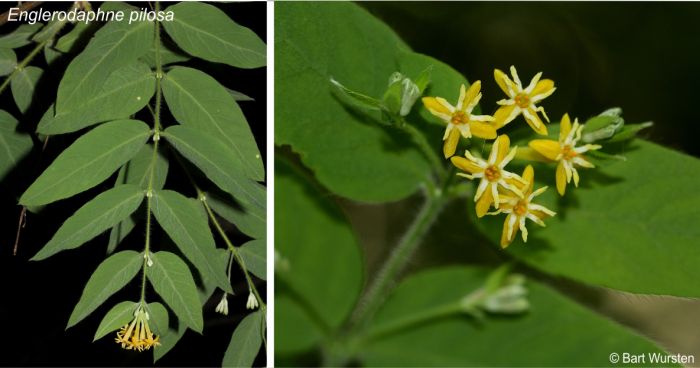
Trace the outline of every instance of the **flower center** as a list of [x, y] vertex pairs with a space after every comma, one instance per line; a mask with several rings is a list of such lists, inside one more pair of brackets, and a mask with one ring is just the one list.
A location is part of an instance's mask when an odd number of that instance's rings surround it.
[[530, 101], [530, 97], [524, 93], [520, 93], [514, 98], [516, 105], [517, 105], [522, 108], [526, 108], [530, 106], [531, 102]]
[[497, 181], [499, 180], [501, 176], [499, 167], [494, 166], [490, 166], [485, 169], [484, 175], [487, 180], [492, 182]]
[[528, 205], [527, 201], [521, 200], [514, 206], [513, 211], [517, 216], [523, 216], [527, 214], [528, 209]]
[[469, 121], [469, 115], [462, 111], [458, 111], [454, 112], [451, 119], [451, 123], [456, 125], [463, 124], [467, 124]]
[[577, 154], [573, 147], [570, 145], [565, 145], [562, 149], [562, 155], [565, 160], [570, 160], [574, 158]]

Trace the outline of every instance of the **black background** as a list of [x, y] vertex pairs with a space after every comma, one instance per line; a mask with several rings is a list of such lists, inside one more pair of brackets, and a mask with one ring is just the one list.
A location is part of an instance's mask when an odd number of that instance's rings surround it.
[[[123, 351], [114, 341], [113, 333], [93, 343], [92, 338], [101, 319], [112, 306], [123, 300], [138, 300], [140, 288], [140, 275], [82, 322], [66, 331], [65, 326], [88, 278], [105, 257], [108, 235], [104, 234], [75, 250], [65, 251], [38, 263], [28, 261], [50, 238], [66, 218], [89, 199], [112, 186], [114, 181], [110, 179], [98, 187], [71, 198], [49, 205], [40, 214], [28, 214], [26, 226], [22, 231], [18, 255], [13, 257], [12, 251], [20, 208], [16, 200], [55, 156], [88, 129], [79, 132], [50, 138], [46, 152], [41, 153], [41, 144], [36, 140], [34, 152], [0, 183], [0, 300], [0, 329], [3, 333], [0, 348], [0, 365], [23, 366], [152, 366], [152, 352]], [[234, 328], [246, 314], [247, 288], [241, 274], [235, 266], [231, 281], [236, 295], [229, 297], [229, 316], [225, 317], [213, 311], [222, 294], [217, 291], [204, 309], [204, 336], [188, 330], [183, 339], [156, 365], [169, 366], [220, 366]], [[227, 87], [252, 97], [256, 101], [239, 103], [251, 126], [262, 155], [265, 160], [266, 114], [266, 68], [247, 70], [192, 59], [187, 65], [204, 70]], [[55, 98], [57, 86], [66, 65], [47, 66], [41, 54], [31, 64], [47, 70], [35, 97], [35, 103], [24, 118], [15, 106], [9, 88], [2, 95], [0, 106], [20, 120], [21, 129], [33, 132], [40, 117]], [[265, 41], [266, 37], [266, 4], [262, 2], [215, 4], [237, 23], [250, 28]], [[189, 196], [196, 196], [184, 174], [172, 158], [166, 188], [178, 190]], [[142, 250], [145, 230], [141, 223], [117, 248]], [[169, 240], [156, 225], [153, 240], [156, 250], [168, 247]], [[48, 10], [66, 10], [71, 3], [44, 3], [42, 7]], [[239, 245], [248, 239], [231, 227], [232, 241]], [[32, 48], [32, 44], [16, 50], [20, 61]], [[8, 33], [18, 26], [15, 22], [0, 27], [0, 34]], [[146, 295], [149, 302], [159, 300], [150, 286]], [[265, 354], [259, 354], [255, 365], [265, 365]], [[174, 122], [166, 111], [163, 121], [166, 126]], [[152, 125], [150, 116], [143, 114], [136, 117]], [[258, 280], [258, 288], [265, 298], [265, 283]], [[151, 8], [147, 3], [130, 3], [135, 6]], [[5, 12], [12, 3], [4, 3], [0, 12]], [[100, 3], [90, 3], [95, 9]]]

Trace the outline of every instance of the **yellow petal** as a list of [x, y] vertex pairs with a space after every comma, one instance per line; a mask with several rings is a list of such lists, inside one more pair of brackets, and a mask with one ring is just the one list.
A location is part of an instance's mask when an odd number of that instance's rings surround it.
[[514, 105], [506, 105], [500, 106], [493, 116], [494, 120], [493, 122], [497, 129], [502, 127], [514, 120], [517, 115], [513, 115], [514, 110], [517, 106], [513, 104]]
[[450, 132], [447, 138], [444, 143], [443, 148], [444, 157], [447, 159], [454, 155], [459, 141], [460, 135], [459, 129], [453, 128]]
[[547, 128], [543, 122], [538, 115], [536, 110], [531, 107], [530, 106], [527, 110], [528, 113], [523, 115], [526, 121], [534, 131], [541, 135], [547, 135]]
[[491, 190], [486, 190], [476, 203], [476, 213], [479, 218], [483, 217], [488, 211], [490, 207], [493, 202], [493, 196]]
[[477, 121], [470, 121], [470, 128], [472, 135], [480, 138], [487, 139], [496, 139], [497, 135], [495, 126], [491, 124]]
[[506, 218], [503, 225], [502, 235], [500, 243], [501, 247], [505, 249], [505, 248], [509, 246], [515, 238], [518, 230], [517, 222], [512, 229], [511, 234], [508, 234], [508, 223], [512, 216], [514, 216], [513, 214], [509, 214]]
[[557, 167], [556, 172], [556, 182], [557, 190], [560, 195], [560, 196], [564, 196], [566, 188], [566, 170], [565, 170], [563, 162], [560, 161]]
[[572, 128], [570, 120], [568, 113], [565, 113], [562, 118], [560, 123], [560, 127], [559, 142], [563, 142], [569, 134]]
[[559, 142], [553, 140], [545, 139], [537, 139], [529, 142], [529, 147], [548, 159], [553, 161], [558, 159], [557, 158], [561, 151], [561, 147]]
[[497, 149], [497, 155], [496, 164], [500, 163], [503, 159], [509, 152], [510, 144], [510, 138], [506, 135], [501, 135], [495, 140], [493, 149]]
[[497, 83], [502, 90], [509, 96], [511, 96], [509, 89], [516, 92], [516, 86], [514, 82], [510, 80], [508, 76], [499, 69], [494, 69], [494, 77]]
[[463, 157], [457, 156], [452, 156], [450, 159], [453, 164], [458, 168], [462, 170], [471, 174], [479, 173], [483, 171], [483, 169], [469, 160]]
[[546, 219], [547, 218], [551, 216], [543, 211], [537, 210], [529, 210], [529, 213], [533, 215], [542, 220]]
[[[465, 111], [466, 109], [469, 105], [476, 97], [479, 94], [481, 86], [481, 82], [479, 81], [475, 81], [469, 88], [466, 93], [463, 100], [461, 102], [460, 100], [461, 104], [462, 111]], [[464, 85], [462, 85], [462, 88], [464, 88]]]
[[534, 169], [532, 165], [528, 165], [524, 170], [522, 175], [522, 179], [526, 181], [529, 184], [523, 185], [521, 184], [522, 187], [525, 187], [521, 190], [525, 196], [527, 196], [532, 192], [534, 184]]
[[425, 107], [434, 115], [439, 114], [451, 115], [452, 113], [449, 108], [440, 102], [437, 98], [433, 97], [422, 97], [422, 101]]
[[554, 85], [554, 81], [548, 79], [544, 79], [539, 81], [533, 90], [531, 91], [530, 96], [533, 97], [541, 95], [538, 101], [545, 98], [553, 93]]

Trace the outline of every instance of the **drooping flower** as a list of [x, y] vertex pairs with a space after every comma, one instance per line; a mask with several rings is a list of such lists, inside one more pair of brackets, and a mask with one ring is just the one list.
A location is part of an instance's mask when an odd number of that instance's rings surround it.
[[522, 114], [526, 121], [538, 134], [547, 135], [547, 129], [544, 123], [538, 115], [539, 111], [549, 123], [549, 119], [546, 114], [543, 107], [535, 105], [552, 94], [556, 89], [552, 80], [548, 79], [540, 80], [542, 72], [537, 73], [533, 78], [528, 86], [524, 88], [519, 78], [515, 67], [511, 65], [510, 70], [513, 80], [510, 79], [505, 73], [498, 69], [494, 69], [494, 76], [499, 87], [507, 94], [508, 98], [496, 102], [501, 105], [494, 115], [494, 122], [497, 129], [507, 124], [515, 119], [518, 115]]
[[480, 93], [481, 81], [476, 81], [467, 90], [465, 85], [461, 85], [459, 99], [456, 106], [453, 106], [442, 97], [424, 97], [422, 100], [425, 106], [431, 113], [447, 123], [447, 126], [443, 138], [444, 143], [443, 148], [443, 152], [446, 159], [453, 156], [456, 150], [460, 135], [465, 138], [470, 138], [473, 136], [486, 139], [492, 139], [496, 138], [496, 128], [487, 122], [493, 121], [493, 117], [486, 115], [473, 115], [472, 112], [481, 98], [482, 94]]
[[247, 301], [246, 308], [251, 310], [255, 309], [259, 306], [258, 301], [254, 294], [253, 295], [252, 290], [249, 289], [249, 295]]
[[542, 187], [533, 192], [534, 184], [534, 171], [532, 166], [528, 165], [523, 172], [522, 179], [528, 183], [520, 186], [524, 195], [520, 198], [506, 194], [501, 195], [503, 202], [498, 210], [489, 214], [507, 213], [503, 228], [502, 235], [500, 243], [502, 248], [506, 248], [514, 239], [520, 229], [523, 241], [527, 243], [528, 232], [526, 225], [526, 219], [529, 219], [539, 225], [545, 227], [544, 219], [556, 215], [556, 213], [541, 205], [532, 203], [533, 199], [544, 192], [548, 187]]
[[543, 156], [552, 161], [559, 162], [556, 171], [556, 184], [558, 192], [562, 197], [565, 193], [567, 183], [570, 183], [572, 178], [577, 188], [579, 181], [579, 175], [575, 166], [579, 166], [587, 168], [595, 168], [593, 164], [586, 160], [583, 154], [588, 151], [600, 149], [601, 145], [588, 144], [578, 147], [576, 145], [580, 139], [584, 125], [579, 125], [577, 118], [572, 126], [568, 114], [564, 114], [561, 120], [560, 127], [559, 141], [543, 139], [534, 140], [529, 142], [529, 146]]
[[224, 315], [228, 315], [228, 307], [227, 294], [228, 293], [224, 292], [220, 301], [217, 306], [216, 305], [215, 311]]
[[465, 152], [465, 157], [455, 156], [451, 158], [452, 163], [458, 168], [466, 172], [456, 174], [472, 180], [477, 178], [481, 179], [476, 191], [474, 199], [476, 203], [476, 210], [478, 217], [485, 216], [492, 202], [497, 209], [501, 203], [499, 191], [499, 187], [512, 192], [522, 198], [522, 192], [513, 184], [519, 182], [524, 184], [525, 182], [519, 175], [508, 172], [503, 168], [512, 160], [516, 153], [517, 147], [510, 148], [510, 138], [506, 135], [501, 135], [495, 140], [489, 156], [488, 161], [475, 157], [468, 151]]
[[143, 305], [139, 305], [139, 306], [134, 313], [134, 318], [130, 323], [123, 326], [117, 333], [117, 338], [114, 340], [123, 348], [129, 350], [134, 350], [143, 351], [160, 345], [159, 336], [154, 336], [148, 323], [149, 315], [145, 310]]

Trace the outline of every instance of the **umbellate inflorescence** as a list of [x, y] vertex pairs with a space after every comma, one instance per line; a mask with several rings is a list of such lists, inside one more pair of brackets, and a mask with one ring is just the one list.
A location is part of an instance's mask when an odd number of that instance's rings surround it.
[[[500, 244], [504, 248], [511, 244], [519, 231], [525, 243], [528, 237], [527, 220], [545, 227], [544, 219], [557, 215], [554, 211], [534, 202], [535, 198], [547, 190], [547, 186], [534, 189], [534, 167], [528, 164], [521, 176], [505, 169], [516, 155], [518, 146], [511, 147], [510, 136], [496, 132], [522, 115], [526, 123], [536, 134], [546, 136], [548, 132], [546, 124], [550, 121], [543, 107], [539, 104], [556, 90], [553, 80], [541, 79], [542, 72], [537, 73], [527, 86], [523, 86], [515, 67], [510, 66], [511, 78], [499, 69], [494, 70], [495, 81], [508, 97], [496, 102], [500, 106], [493, 115], [473, 115], [473, 110], [481, 99], [481, 82], [477, 81], [468, 88], [461, 84], [458, 102], [454, 107], [442, 97], [425, 97], [421, 100], [428, 111], [447, 124], [443, 140], [443, 153], [461, 172], [456, 175], [472, 180], [479, 180], [474, 197], [477, 216], [506, 214]], [[587, 152], [597, 150], [602, 146], [595, 144], [578, 145], [584, 127], [576, 119], [572, 125], [569, 115], [565, 113], [560, 123], [558, 140], [536, 139], [530, 141], [527, 148], [540, 157], [538, 161], [557, 163], [556, 176], [557, 191], [563, 197], [566, 185], [573, 180], [576, 187], [579, 182], [579, 174], [576, 167], [593, 168], [593, 164], [583, 155]], [[454, 156], [461, 138], [470, 139], [474, 137], [494, 141], [487, 159], [481, 158], [467, 149], [462, 156]]]

